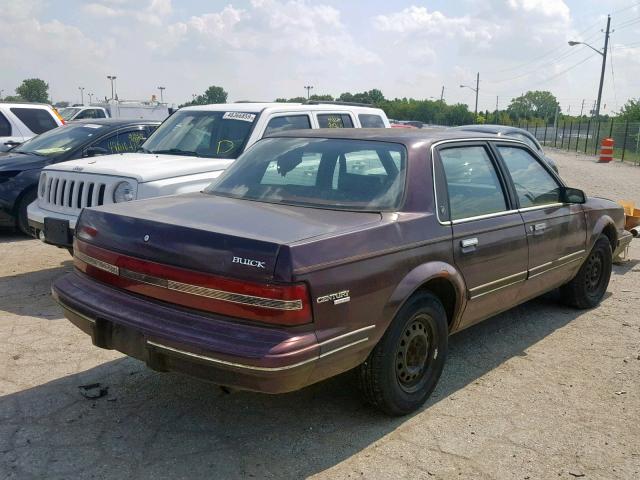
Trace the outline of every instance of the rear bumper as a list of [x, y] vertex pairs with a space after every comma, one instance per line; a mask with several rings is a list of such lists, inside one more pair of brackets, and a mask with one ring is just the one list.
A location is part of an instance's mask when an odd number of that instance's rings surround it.
[[61, 306], [66, 317], [75, 325], [90, 336], [96, 346], [107, 349], [114, 349], [141, 360], [154, 370], [180, 372], [230, 387], [267, 393], [281, 393], [293, 391], [356, 365], [366, 357], [367, 330], [339, 337], [331, 346], [332, 350], [326, 353], [327, 340], [319, 344], [312, 326], [305, 326], [306, 331], [296, 328], [258, 326], [178, 308], [130, 294], [95, 281], [75, 271], [59, 279], [52, 286], [52, 295]]

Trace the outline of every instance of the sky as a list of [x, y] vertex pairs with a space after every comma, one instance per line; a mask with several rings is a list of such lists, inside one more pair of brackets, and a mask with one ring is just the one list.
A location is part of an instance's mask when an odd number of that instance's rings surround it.
[[0, 77], [1, 96], [10, 95], [24, 78], [38, 77], [49, 83], [52, 101], [80, 102], [80, 86], [100, 99], [110, 95], [109, 75], [117, 76], [116, 87], [119, 98], [145, 100], [158, 93], [157, 86], [164, 86], [164, 100], [171, 104], [183, 103], [212, 85], [222, 86], [229, 94], [229, 101], [246, 100], [266, 101], [305, 95], [304, 85], [313, 85], [312, 93], [336, 95], [379, 88], [386, 97], [439, 98], [444, 85], [444, 99], [449, 103], [466, 103], [473, 109], [475, 92], [459, 85], [475, 86], [476, 73], [480, 73], [479, 110], [504, 109], [512, 98], [530, 90], [550, 90], [559, 100], [564, 113], [578, 114], [584, 98], [586, 114], [596, 98], [603, 57], [584, 45], [569, 47], [568, 40], [582, 41], [602, 50], [607, 14], [611, 14], [612, 30], [603, 97], [603, 112], [618, 112], [627, 99], [640, 97], [640, 0], [439, 0], [423, 1], [345, 0], [94, 0], [0, 0], [0, 57], [3, 61]]

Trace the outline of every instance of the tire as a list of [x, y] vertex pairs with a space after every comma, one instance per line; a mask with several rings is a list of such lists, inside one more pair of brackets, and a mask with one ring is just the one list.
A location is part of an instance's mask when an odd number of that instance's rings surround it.
[[442, 372], [447, 354], [448, 340], [448, 327], [446, 313], [439, 299], [430, 293], [415, 295], [402, 307], [383, 336], [374, 348], [365, 362], [358, 367], [359, 387], [365, 401], [379, 410], [389, 415], [398, 416], [409, 414], [422, 406], [434, 389]]
[[29, 191], [23, 195], [19, 202], [17, 212], [17, 225], [20, 231], [26, 235], [31, 237], [30, 228], [28, 222], [27, 209], [28, 205], [34, 201], [37, 197], [37, 191], [34, 189]]
[[581, 309], [593, 308], [599, 304], [607, 290], [612, 270], [612, 253], [610, 241], [605, 235], [600, 235], [592, 249], [575, 277], [561, 288], [561, 294], [565, 302], [570, 306]]

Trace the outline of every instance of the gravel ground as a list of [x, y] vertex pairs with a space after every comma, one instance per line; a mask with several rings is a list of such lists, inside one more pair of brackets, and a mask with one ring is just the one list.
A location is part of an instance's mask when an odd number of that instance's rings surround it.
[[[434, 396], [423, 409], [408, 418], [388, 419], [361, 405], [350, 373], [294, 393], [277, 397], [243, 392], [226, 395], [210, 384], [179, 375], [154, 373], [137, 361], [91, 346], [90, 339], [65, 320], [48, 295], [51, 281], [71, 268], [68, 253], [12, 234], [0, 234], [0, 479], [60, 478], [167, 479], [198, 478], [357, 478], [640, 479], [640, 262], [640, 241], [633, 241], [628, 262], [615, 266], [608, 295], [598, 309], [580, 312], [561, 306], [552, 293], [451, 337], [449, 360]], [[620, 164], [600, 165], [588, 157], [551, 151], [568, 183], [595, 195], [639, 201], [640, 168]], [[79, 386], [97, 382], [108, 389], [108, 395], [91, 401], [80, 394]]]

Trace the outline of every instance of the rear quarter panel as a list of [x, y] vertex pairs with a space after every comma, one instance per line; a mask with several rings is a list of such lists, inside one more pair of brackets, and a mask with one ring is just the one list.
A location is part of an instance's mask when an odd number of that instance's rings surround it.
[[624, 229], [624, 211], [622, 207], [616, 203], [608, 199], [593, 197], [589, 197], [583, 207], [585, 212], [587, 229], [587, 251], [590, 251], [599, 236], [609, 224], [614, 226], [616, 231], [616, 241]]

